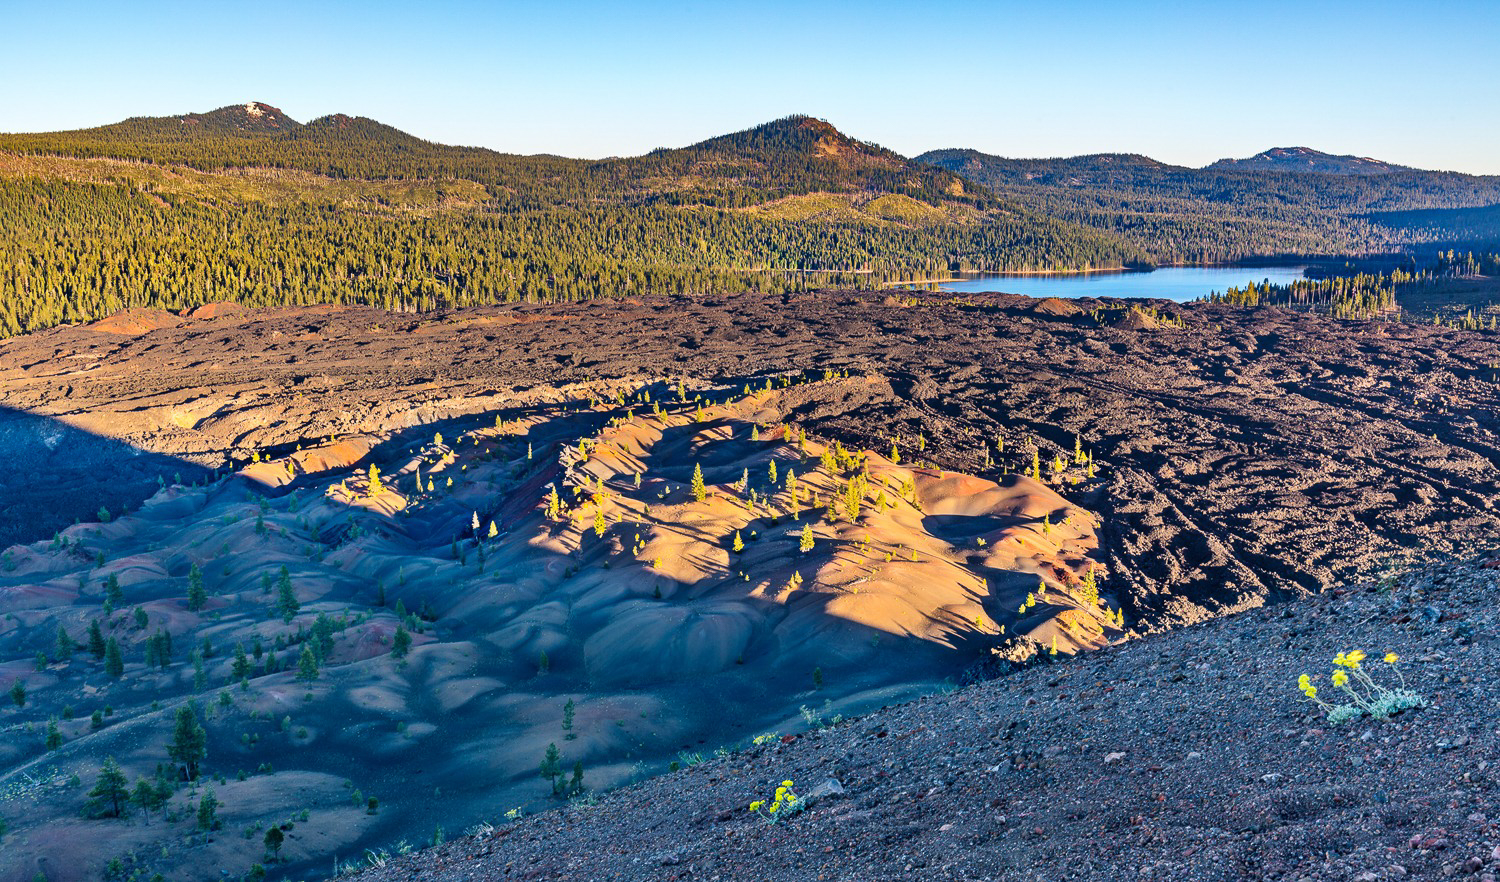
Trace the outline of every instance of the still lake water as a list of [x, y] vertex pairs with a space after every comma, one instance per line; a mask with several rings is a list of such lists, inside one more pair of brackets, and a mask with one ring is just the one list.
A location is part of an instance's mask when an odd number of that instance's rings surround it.
[[1265, 267], [1170, 267], [1147, 271], [1054, 275], [990, 275], [940, 283], [938, 290], [957, 293], [969, 293], [1001, 291], [1038, 298], [1052, 297], [1065, 298], [1093, 297], [1156, 298], [1185, 302], [1233, 287], [1242, 287], [1252, 281], [1258, 284], [1267, 279], [1276, 284], [1284, 284], [1303, 278], [1304, 266], [1269, 266]]

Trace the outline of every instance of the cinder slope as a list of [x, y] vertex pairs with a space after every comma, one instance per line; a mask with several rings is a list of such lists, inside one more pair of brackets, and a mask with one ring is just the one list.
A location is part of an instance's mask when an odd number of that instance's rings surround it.
[[[452, 882], [475, 879], [771, 880], [1119, 880], [1300, 880], [1489, 879], [1500, 871], [1500, 805], [1493, 779], [1500, 748], [1493, 710], [1500, 697], [1494, 562], [1430, 568], [1117, 646], [878, 712], [793, 739], [758, 746], [555, 812], [522, 819], [407, 858], [377, 853], [359, 882]], [[1394, 650], [1407, 683], [1431, 704], [1381, 723], [1366, 718], [1335, 728], [1301, 698], [1295, 679], [1310, 672], [1328, 694], [1328, 659], [1351, 648], [1367, 649], [1371, 676], [1395, 686], [1398, 674], [1377, 659]], [[771, 827], [747, 808], [787, 780], [810, 801], [806, 810]]]

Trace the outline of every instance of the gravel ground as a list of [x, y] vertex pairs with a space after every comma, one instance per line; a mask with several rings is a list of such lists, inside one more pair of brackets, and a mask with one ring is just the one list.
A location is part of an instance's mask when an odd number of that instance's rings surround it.
[[[364, 882], [395, 880], [563, 879], [1054, 880], [1061, 879], [1286, 880], [1493, 879], [1500, 873], [1500, 803], [1495, 792], [1498, 721], [1496, 562], [1479, 559], [1416, 568], [1391, 581], [1362, 583], [1040, 666], [713, 760], [634, 786], [389, 861], [359, 877]], [[1394, 650], [1408, 683], [1431, 704], [1381, 723], [1367, 718], [1332, 727], [1297, 693], [1296, 678], [1306, 671], [1328, 686], [1329, 659], [1354, 647], [1371, 653], [1365, 666], [1384, 680], [1391, 672], [1373, 659]], [[753, 799], [767, 799], [784, 778], [802, 794], [827, 793], [778, 825], [768, 825], [747, 809]]]

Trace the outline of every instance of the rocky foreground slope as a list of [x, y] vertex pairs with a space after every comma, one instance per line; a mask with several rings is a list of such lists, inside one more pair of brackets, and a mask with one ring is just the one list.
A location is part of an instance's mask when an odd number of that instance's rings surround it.
[[[367, 867], [360, 882], [455, 882], [484, 879], [661, 880], [1057, 880], [1061, 879], [1296, 880], [1494, 879], [1500, 871], [1500, 800], [1495, 789], [1500, 742], [1495, 562], [1482, 560], [1427, 567], [1068, 659], [739, 752], [560, 810], [508, 822], [434, 849], [403, 855], [383, 850], [350, 864]], [[1430, 703], [1382, 723], [1366, 718], [1333, 727], [1297, 691], [1298, 674], [1310, 673], [1329, 696], [1330, 658], [1353, 648], [1366, 648], [1372, 675], [1395, 685], [1394, 671], [1376, 658], [1395, 651], [1406, 682]], [[773, 827], [749, 810], [788, 779], [809, 807]]]

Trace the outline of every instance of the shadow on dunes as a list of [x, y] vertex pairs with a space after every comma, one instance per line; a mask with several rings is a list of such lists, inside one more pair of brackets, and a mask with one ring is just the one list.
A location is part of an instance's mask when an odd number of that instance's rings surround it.
[[[71, 460], [50, 446], [47, 422], [13, 415], [14, 444], [37, 469], [61, 468], [78, 486], [116, 460], [173, 469], [160, 485], [144, 465], [130, 473], [149, 481], [129, 513], [63, 528], [56, 539], [11, 547], [0, 582], [0, 684], [20, 683], [26, 698], [3, 711], [0, 780], [9, 827], [0, 881], [95, 877], [116, 858], [131, 872], [242, 873], [264, 859], [262, 833], [275, 825], [287, 833], [276, 874], [323, 872], [333, 855], [348, 855], [552, 804], [552, 785], [537, 772], [550, 743], [558, 746], [565, 779], [578, 772], [586, 789], [612, 787], [769, 732], [787, 733], [933, 691], [1018, 635], [1069, 652], [1102, 644], [1111, 626], [1106, 602], [1081, 590], [1097, 545], [1095, 517], [1030, 479], [978, 480], [811, 438], [785, 420], [781, 393], [708, 389], [663, 408], [665, 385], [612, 383], [544, 407], [515, 408], [437, 424], [276, 447], [204, 487], [175, 482], [179, 463], [58, 431], [56, 445], [96, 451]], [[131, 784], [157, 781], [172, 792], [161, 809], [131, 809], [129, 818], [80, 821], [104, 757], [116, 757]], [[188, 709], [205, 731], [204, 778], [188, 782], [169, 750], [178, 716]], [[200, 830], [200, 807], [212, 791], [217, 828]]]

